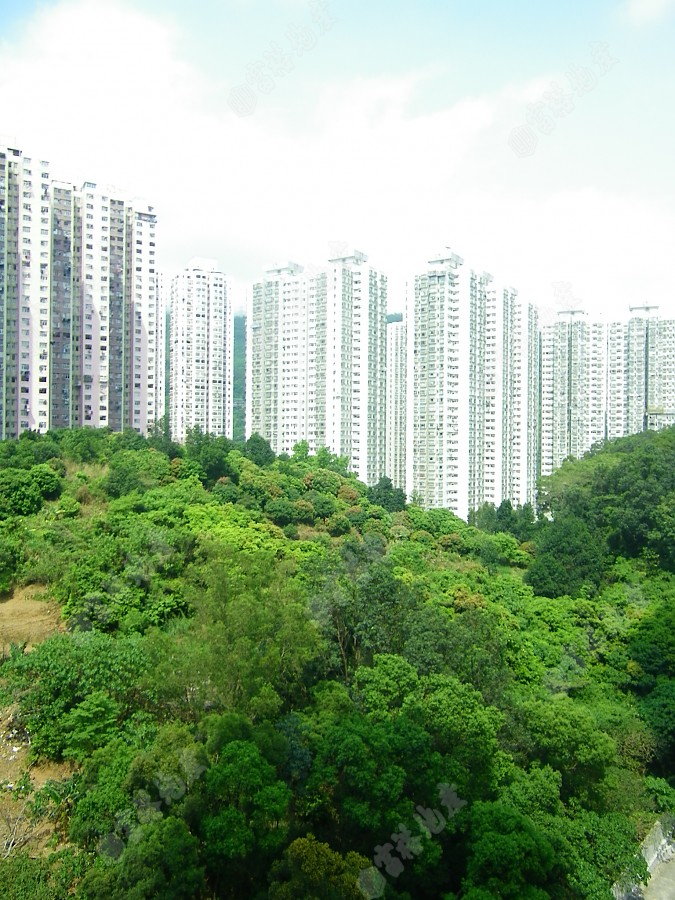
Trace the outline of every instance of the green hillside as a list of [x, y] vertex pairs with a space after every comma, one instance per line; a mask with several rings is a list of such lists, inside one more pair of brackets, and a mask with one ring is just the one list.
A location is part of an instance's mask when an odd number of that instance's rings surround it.
[[[37, 767], [3, 792], [22, 812], [26, 842], [11, 842], [12, 816], [0, 820], [6, 851], [0, 862], [0, 895], [9, 898], [400, 898], [608, 898], [616, 879], [647, 877], [638, 844], [661, 811], [675, 811], [672, 777], [675, 740], [675, 587], [672, 550], [675, 430], [625, 440], [564, 467], [542, 485], [547, 515], [537, 522], [529, 508], [484, 508], [474, 517], [484, 531], [445, 511], [406, 506], [388, 481], [369, 489], [347, 471], [346, 461], [324, 450], [310, 457], [305, 443], [278, 459], [258, 435], [241, 445], [195, 432], [184, 449], [131, 433], [79, 430], [0, 443], [0, 589], [6, 599], [30, 586], [61, 606], [64, 629], [32, 648], [8, 647], [0, 671], [4, 710]], [[36, 788], [32, 772], [67, 760], [73, 765], [67, 777]], [[54, 837], [40, 844], [35, 836], [46, 827]]]

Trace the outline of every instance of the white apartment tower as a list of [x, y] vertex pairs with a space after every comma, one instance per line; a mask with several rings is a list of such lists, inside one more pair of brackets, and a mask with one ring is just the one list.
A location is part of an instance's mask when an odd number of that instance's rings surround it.
[[0, 146], [0, 404], [0, 437], [15, 437], [23, 431], [86, 425], [122, 430], [126, 426], [145, 433], [163, 413], [163, 354], [155, 256], [155, 215], [152, 207], [128, 200], [117, 192], [88, 182], [79, 190], [70, 184], [50, 180], [48, 163], [25, 157], [20, 150]]
[[522, 501], [535, 505], [537, 496], [537, 481], [541, 471], [541, 344], [538, 312], [533, 304], [528, 304], [526, 322], [527, 363], [526, 370], [527, 400], [521, 413], [525, 416], [526, 438], [525, 443], [526, 449], [525, 471], [523, 477], [525, 488]]
[[511, 287], [502, 290], [501, 303], [502, 307], [501, 332], [502, 365], [501, 384], [502, 391], [501, 480], [500, 499], [509, 499], [513, 504], [536, 503], [536, 484], [539, 466], [539, 332], [537, 311], [531, 303], [525, 306], [518, 301], [517, 292]]
[[264, 280], [253, 285], [247, 315], [246, 434], [256, 433], [266, 438], [275, 452], [291, 452], [295, 444], [302, 440], [316, 441], [316, 410], [312, 417], [312, 437], [310, 437], [307, 403], [309, 396], [313, 396], [315, 407], [318, 403], [315, 375], [309, 388], [308, 373], [311, 363], [315, 368], [317, 354], [324, 355], [325, 322], [320, 323], [317, 335], [316, 288], [314, 284], [310, 304], [307, 279], [303, 274], [303, 268], [295, 263], [267, 270]]
[[20, 150], [0, 146], [0, 439], [11, 438], [28, 429], [45, 432], [49, 427], [50, 395], [49, 363], [50, 345], [50, 178], [48, 162], [24, 156]]
[[[386, 462], [386, 344], [387, 278], [367, 264], [367, 256], [355, 250], [353, 255], [329, 260], [327, 292], [328, 351], [326, 373], [327, 446], [332, 447], [342, 443], [341, 455], [347, 456], [353, 469], [361, 480], [370, 485], [375, 484], [385, 472]], [[331, 317], [335, 315], [333, 335], [330, 334]]]
[[654, 380], [653, 390], [648, 399], [645, 426], [649, 429], [658, 429], [675, 425], [675, 320], [669, 319], [660, 319], [657, 324], [656, 331], [656, 360], [653, 369], [657, 376]]
[[412, 354], [412, 401], [409, 408], [412, 434], [409, 440], [408, 490], [426, 506], [448, 507], [462, 518], [485, 502], [497, 505], [505, 498], [517, 504], [535, 500], [538, 457], [538, 345], [537, 318], [533, 307], [524, 310], [513, 288], [496, 287], [491, 275], [463, 268], [463, 260], [452, 252], [431, 261], [427, 272], [416, 277], [412, 336], [408, 339]]
[[115, 431], [131, 428], [144, 434], [164, 415], [163, 321], [156, 258], [156, 216], [152, 207], [129, 199], [116, 189], [86, 182], [75, 198], [77, 232], [73, 247], [80, 264], [80, 325], [79, 366], [72, 392], [80, 424], [96, 427], [108, 426]]
[[609, 439], [649, 429], [656, 429], [675, 424], [675, 320], [659, 319], [657, 306], [632, 307], [633, 314], [627, 323], [613, 323], [608, 326], [607, 421], [607, 435]]
[[490, 274], [471, 271], [469, 300], [470, 306], [469, 333], [461, 338], [469, 341], [469, 378], [468, 459], [469, 463], [468, 510], [476, 509], [487, 501], [498, 505], [501, 499], [501, 446], [503, 422], [500, 407], [502, 350], [500, 342], [502, 311], [498, 303], [499, 297]]
[[[607, 404], [606, 437], [610, 440], [621, 437], [629, 433], [628, 422], [634, 416], [628, 416], [629, 399], [626, 393], [627, 387], [626, 371], [630, 350], [626, 324], [622, 322], [614, 322], [607, 325], [607, 348], [606, 387]], [[640, 414], [641, 423], [636, 430], [642, 430], [644, 423], [644, 403], [642, 403]], [[644, 398], [644, 384], [642, 388]]]
[[559, 313], [557, 322], [542, 328], [541, 388], [541, 475], [548, 475], [570, 456], [579, 458], [595, 444], [604, 440], [606, 412], [606, 347], [605, 326], [600, 323], [589, 323], [581, 310], [567, 310]]
[[466, 273], [462, 270], [463, 259], [449, 251], [430, 261], [426, 273], [416, 276], [412, 322], [408, 340], [412, 356], [412, 388], [410, 452], [407, 459], [408, 479], [407, 493], [427, 507], [446, 507], [461, 516], [467, 516], [469, 500], [468, 424], [469, 418], [469, 342], [470, 284]]
[[296, 263], [267, 270], [264, 280], [253, 285], [247, 320], [247, 434], [257, 433], [266, 438], [276, 452], [291, 452], [297, 442], [307, 439], [311, 452], [325, 445], [333, 452], [348, 457], [352, 468], [363, 482], [374, 485], [385, 470], [386, 313], [387, 301], [387, 278], [367, 265], [367, 256], [356, 251], [353, 255], [330, 260], [328, 265], [306, 272]]
[[172, 439], [184, 443], [189, 429], [199, 427], [203, 433], [232, 437], [233, 384], [233, 316], [229, 278], [218, 270], [216, 261], [193, 259], [185, 270], [172, 278], [170, 288], [170, 325], [169, 348], [170, 357], [169, 426]]
[[391, 480], [395, 488], [406, 489], [407, 402], [407, 346], [406, 325], [404, 321], [394, 321], [387, 324], [386, 406], [386, 450], [385, 473]]

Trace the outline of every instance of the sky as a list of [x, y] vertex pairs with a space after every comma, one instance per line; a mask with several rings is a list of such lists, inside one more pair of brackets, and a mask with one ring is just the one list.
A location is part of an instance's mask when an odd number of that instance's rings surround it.
[[660, 314], [675, 318], [675, 121], [675, 0], [541, 0], [470, 0], [356, 3], [351, 0], [78, 0], [0, 1], [0, 139], [50, 163], [53, 178], [116, 185], [152, 204], [158, 213], [158, 261], [167, 271], [183, 268], [193, 256], [212, 258], [235, 280], [237, 307], [242, 308], [246, 287], [271, 266], [292, 260], [308, 267], [358, 248], [389, 278], [389, 310], [402, 310], [416, 274], [449, 246], [474, 270], [491, 272], [497, 285], [512, 286], [550, 318], [561, 308], [582, 308], [593, 318], [626, 319], [631, 306], [658, 305]]

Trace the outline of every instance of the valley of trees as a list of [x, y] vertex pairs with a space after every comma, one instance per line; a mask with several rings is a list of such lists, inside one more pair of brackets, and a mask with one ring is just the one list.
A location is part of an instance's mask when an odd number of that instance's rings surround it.
[[291, 457], [276, 456], [258, 435], [241, 444], [195, 432], [181, 448], [159, 433], [149, 438], [83, 429], [0, 442], [0, 593], [33, 585], [62, 607], [64, 630], [30, 649], [13, 645], [0, 665], [0, 702], [29, 741], [32, 763], [71, 761], [72, 776], [36, 790], [29, 770], [22, 781], [4, 789], [53, 831], [50, 847], [6, 846], [0, 857], [0, 895], [11, 900], [190, 898], [357, 900], [363, 896], [423, 900], [612, 898], [612, 882], [647, 879], [639, 843], [660, 814], [675, 811], [675, 429], [618, 440], [564, 466], [541, 484], [541, 517], [529, 507], [484, 506], [466, 523], [446, 511], [409, 506], [387, 479], [369, 489], [348, 472], [346, 460], [299, 443]]

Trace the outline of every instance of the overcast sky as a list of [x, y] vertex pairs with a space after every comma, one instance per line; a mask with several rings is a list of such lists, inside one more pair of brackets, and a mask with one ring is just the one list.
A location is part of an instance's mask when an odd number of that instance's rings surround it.
[[50, 159], [55, 178], [115, 184], [154, 203], [158, 214], [160, 264], [181, 269], [192, 256], [212, 257], [243, 286], [277, 261], [319, 264], [346, 246], [359, 248], [389, 277], [390, 309], [402, 309], [406, 283], [447, 245], [474, 268], [491, 272], [497, 282], [515, 286], [523, 298], [551, 310], [574, 301], [594, 316], [625, 318], [629, 305], [658, 304], [663, 315], [675, 316], [675, 125], [675, 0], [571, 0], [567, 1], [427, 0], [406, 3], [342, 0], [190, 0], [77, 0], [15, 3], [0, 0], [0, 138], [17, 144], [29, 155]]

